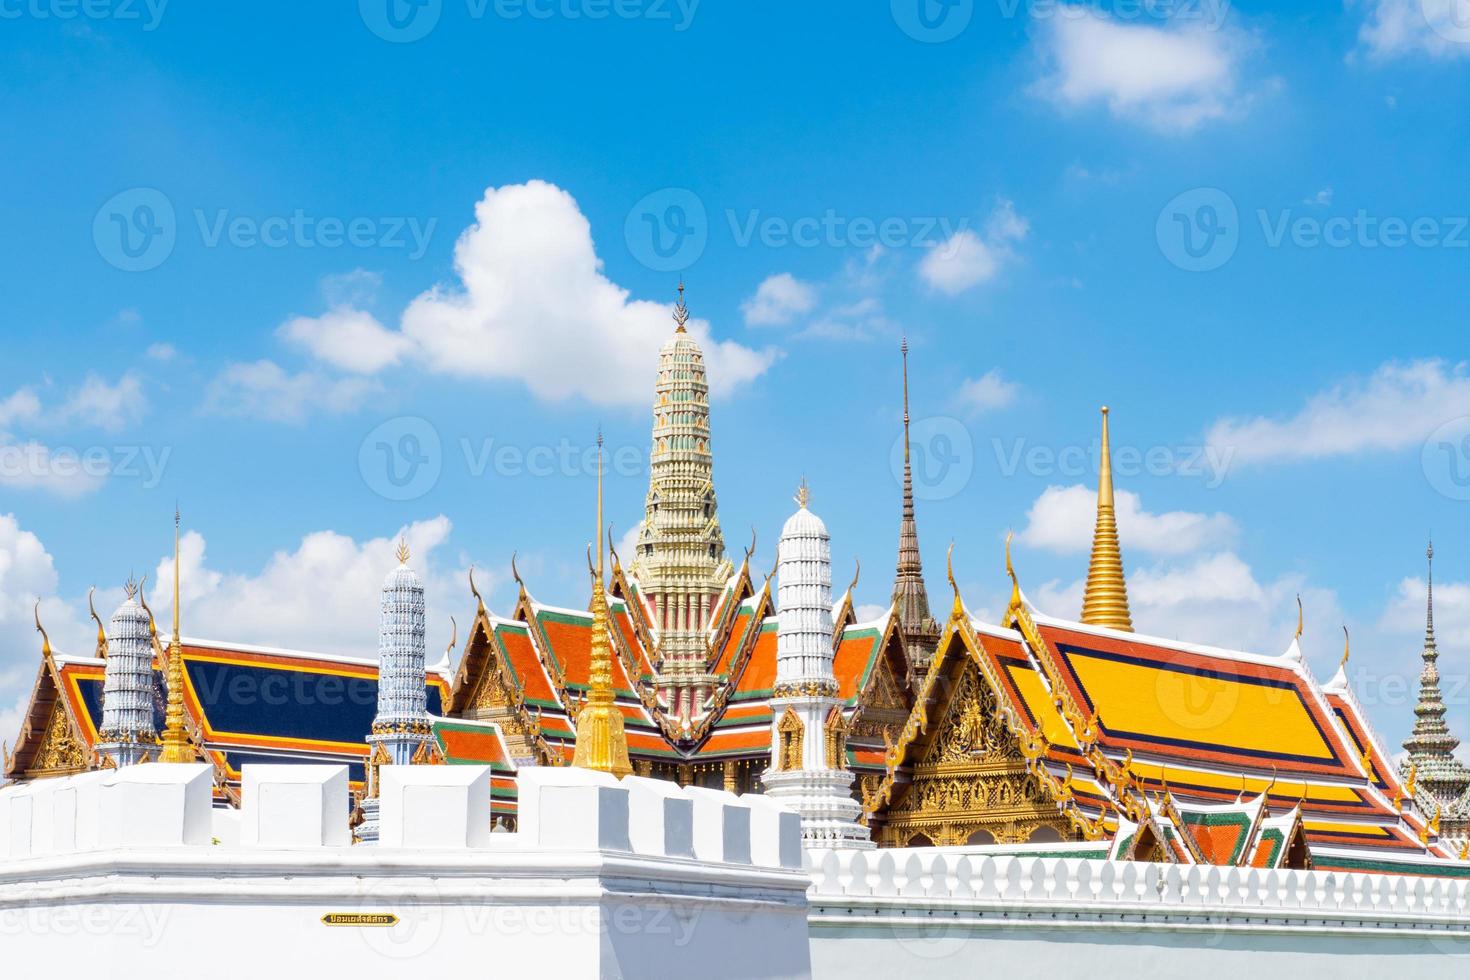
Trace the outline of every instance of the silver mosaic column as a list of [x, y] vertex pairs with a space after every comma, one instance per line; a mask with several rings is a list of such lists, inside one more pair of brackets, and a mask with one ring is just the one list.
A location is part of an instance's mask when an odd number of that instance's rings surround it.
[[103, 719], [97, 748], [105, 763], [120, 767], [150, 761], [157, 753], [158, 741], [154, 718], [153, 652], [149, 616], [138, 601], [140, 586], [130, 580], [126, 586], [126, 598], [113, 614], [106, 634], [107, 658], [105, 670]]
[[426, 706], [426, 621], [424, 588], [408, 564], [409, 554], [406, 543], [400, 543], [398, 553], [399, 564], [386, 578], [381, 595], [379, 639], [379, 669], [377, 713], [368, 738], [367, 786], [363, 802], [363, 820], [356, 834], [362, 843], [374, 843], [378, 838], [378, 769], [380, 765], [408, 765], [432, 734]]

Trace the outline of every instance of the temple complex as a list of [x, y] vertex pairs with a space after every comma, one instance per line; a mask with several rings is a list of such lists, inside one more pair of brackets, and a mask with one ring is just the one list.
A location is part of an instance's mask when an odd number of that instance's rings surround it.
[[1419, 704], [1402, 766], [1373, 730], [1348, 681], [1348, 653], [1333, 678], [1319, 683], [1302, 656], [1299, 630], [1276, 653], [1231, 650], [1135, 633], [1115, 508], [1108, 410], [1103, 408], [1094, 539], [1077, 618], [1032, 604], [1007, 546], [1003, 564], [1010, 598], [998, 623], [972, 614], [949, 568], [947, 593], [935, 617], [921, 559], [909, 445], [908, 346], [902, 345], [903, 454], [897, 562], [889, 606], [874, 618], [856, 613], [853, 583], [834, 591], [830, 536], [804, 483], [780, 535], [770, 576], [753, 572], [754, 541], [736, 563], [727, 557], [717, 512], [708, 378], [680, 285], [672, 334], [655, 366], [648, 497], [627, 565], [613, 547], [603, 513], [599, 440], [596, 561], [589, 554], [589, 594], [549, 604], [510, 562], [517, 591], [508, 608], [492, 612], [469, 574], [466, 636], [431, 663], [424, 647], [424, 590], [405, 546], [383, 584], [378, 657], [353, 658], [182, 637], [176, 571], [173, 636], [161, 641], [140, 584], [133, 586], [90, 652], [62, 655], [41, 632], [40, 670], [4, 775], [19, 782], [154, 761], [207, 763], [217, 808], [240, 805], [243, 767], [266, 762], [347, 765], [358, 842], [377, 840], [381, 766], [477, 764], [490, 767], [491, 822], [515, 830], [527, 774], [565, 767], [667, 780], [689, 789], [767, 795], [798, 813], [807, 849], [983, 846], [1169, 864], [1470, 876], [1470, 772], [1456, 758], [1439, 684], [1431, 580]]

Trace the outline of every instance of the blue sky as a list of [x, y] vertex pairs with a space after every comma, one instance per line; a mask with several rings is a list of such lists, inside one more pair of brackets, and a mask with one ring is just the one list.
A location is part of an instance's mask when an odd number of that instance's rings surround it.
[[430, 585], [436, 645], [472, 610], [463, 570], [475, 562], [492, 607], [509, 612], [511, 551], [541, 599], [583, 604], [582, 550], [592, 533], [592, 479], [584, 457], [600, 424], [612, 453], [608, 514], [623, 535], [641, 517], [653, 366], [680, 274], [710, 355], [719, 511], [736, 554], [756, 527], [762, 567], [803, 475], [833, 535], [839, 581], [862, 558], [861, 603], [885, 603], [897, 538], [898, 338], [910, 337], [916, 439], [925, 457], [919, 516], [932, 597], [945, 610], [944, 548], [954, 538], [956, 571], [970, 607], [994, 616], [1004, 595], [1001, 541], [1014, 528], [1021, 582], [1043, 610], [1075, 615], [1086, 558], [1099, 404], [1112, 405], [1120, 474], [1123, 544], [1141, 630], [1266, 653], [1286, 648], [1303, 594], [1308, 656], [1326, 680], [1351, 626], [1359, 693], [1387, 738], [1405, 735], [1417, 672], [1425, 536], [1436, 534], [1442, 647], [1453, 723], [1470, 734], [1463, 682], [1470, 650], [1470, 377], [1464, 365], [1469, 40], [1456, 0], [1076, 6], [1009, 0], [877, 4], [433, 0], [324, 5], [0, 2], [0, 208], [6, 344], [0, 372], [0, 712], [8, 732], [36, 668], [29, 607], [37, 597], [59, 648], [89, 649], [85, 594], [95, 584], [104, 616], [130, 571], [165, 574], [174, 501], [185, 510], [186, 633], [370, 655], [377, 587], [399, 530], [407, 527]]

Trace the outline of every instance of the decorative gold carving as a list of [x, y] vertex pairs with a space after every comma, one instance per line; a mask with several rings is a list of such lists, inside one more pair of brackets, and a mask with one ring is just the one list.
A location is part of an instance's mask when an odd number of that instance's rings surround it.
[[75, 732], [63, 705], [59, 700], [53, 706], [35, 758], [26, 775], [30, 777], [65, 775], [87, 771], [90, 754]]
[[773, 700], [802, 697], [835, 697], [839, 690], [836, 680], [807, 680], [798, 682], [789, 682], [776, 685], [773, 690], [772, 695]]
[[794, 710], [787, 708], [778, 726], [779, 745], [777, 771], [795, 771], [803, 768], [804, 726]]
[[834, 770], [847, 770], [847, 739], [849, 731], [841, 707], [833, 708], [825, 727], [825, 755], [827, 768]]

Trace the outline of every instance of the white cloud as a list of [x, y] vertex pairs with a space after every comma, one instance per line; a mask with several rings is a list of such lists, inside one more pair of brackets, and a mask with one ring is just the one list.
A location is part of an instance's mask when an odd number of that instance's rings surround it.
[[1036, 42], [1047, 72], [1036, 86], [1036, 92], [1069, 109], [1103, 103], [1113, 116], [1167, 131], [1188, 131], [1206, 121], [1225, 117], [1236, 111], [1244, 100], [1238, 89], [1239, 64], [1246, 45], [1240, 33], [1196, 19], [1180, 19], [1164, 24], [1122, 23], [1084, 6], [1060, 4], [1057, 14], [1043, 22]]
[[157, 342], [148, 346], [145, 351], [145, 356], [150, 359], [162, 362], [173, 361], [178, 355], [178, 349], [173, 345], [166, 342]]
[[1367, 0], [1368, 12], [1359, 31], [1359, 43], [1373, 59], [1382, 60], [1420, 55], [1446, 59], [1470, 54], [1470, 9], [1464, 0]]
[[[1305, 586], [1300, 577], [1286, 576], [1264, 583], [1240, 556], [1227, 550], [1179, 563], [1163, 562], [1131, 569], [1128, 574], [1130, 609], [1135, 629], [1141, 634], [1266, 655], [1278, 655], [1286, 650], [1296, 629], [1296, 596], [1300, 593], [1307, 612], [1308, 629], [1302, 641], [1306, 654], [1320, 670], [1331, 671], [1342, 648], [1338, 624], [1344, 620], [1335, 592]], [[1086, 577], [1067, 583], [1047, 582], [1032, 597], [1043, 612], [1066, 618], [1079, 616]]]
[[110, 431], [118, 431], [141, 420], [146, 410], [147, 402], [141, 379], [131, 373], [125, 374], [114, 383], [110, 383], [94, 373], [89, 373], [80, 387], [73, 391], [55, 413], [55, 421], [61, 424], [78, 423]]
[[1450, 365], [1440, 360], [1423, 360], [1406, 363], [1384, 363], [1367, 380], [1348, 380], [1311, 397], [1296, 414], [1282, 418], [1225, 418], [1213, 424], [1206, 437], [1208, 444], [1237, 462], [1315, 459], [1374, 451], [1392, 451], [1420, 445], [1443, 422], [1470, 414], [1470, 376], [1465, 363]]
[[207, 394], [205, 409], [216, 413], [285, 422], [301, 422], [316, 409], [338, 414], [355, 410], [371, 395], [381, 389], [376, 382], [359, 378], [335, 378], [313, 371], [290, 374], [269, 359], [254, 362], [230, 364], [214, 379]]
[[1314, 195], [1305, 199], [1303, 203], [1308, 205], [1317, 206], [1329, 206], [1333, 202], [1334, 196], [1333, 188], [1329, 186], [1321, 189]]
[[73, 448], [49, 446], [33, 439], [18, 440], [0, 432], [0, 486], [18, 490], [40, 490], [63, 497], [76, 497], [93, 491], [101, 487], [110, 468], [110, 462], [83, 455]]
[[[1209, 514], [1180, 511], [1153, 513], [1143, 510], [1138, 494], [1127, 491], [1116, 491], [1115, 496], [1116, 519], [1125, 554], [1132, 551], [1160, 554], [1186, 554], [1224, 545], [1234, 540], [1238, 532], [1236, 522], [1224, 513]], [[1018, 536], [1022, 543], [1061, 553], [1082, 553], [1090, 549], [1096, 517], [1096, 490], [1082, 485], [1047, 487], [1028, 511], [1028, 524]]]
[[[376, 657], [380, 591], [385, 577], [397, 564], [395, 552], [399, 534], [361, 541], [330, 530], [306, 534], [293, 551], [277, 551], [258, 573], [223, 572], [209, 566], [205, 537], [191, 530], [180, 539], [182, 630], [188, 636], [371, 658]], [[443, 515], [401, 529], [412, 552], [411, 563], [425, 584], [429, 634], [429, 661], [437, 661], [449, 639], [451, 614], [461, 618], [461, 639], [465, 636], [463, 616], [472, 607], [464, 567], [443, 555], [453, 526]], [[161, 559], [149, 584], [151, 604], [161, 624], [172, 616], [172, 556]], [[498, 582], [495, 575], [479, 569], [476, 583], [487, 596]]]
[[747, 324], [753, 326], [776, 326], [789, 324], [799, 316], [808, 313], [816, 307], [817, 292], [813, 285], [798, 279], [789, 273], [779, 273], [767, 277], [758, 287], [756, 293], [741, 306]]
[[318, 360], [338, 369], [359, 374], [373, 374], [398, 363], [409, 351], [412, 345], [404, 336], [385, 327], [370, 313], [347, 306], [339, 306], [318, 317], [295, 317], [282, 324], [277, 331], [278, 336], [307, 351]]
[[1029, 231], [1029, 223], [1016, 213], [1011, 202], [1001, 201], [988, 221], [984, 237], [969, 229], [958, 231], [943, 243], [930, 249], [919, 262], [919, 275], [927, 285], [948, 295], [955, 295], [993, 279], [1003, 263], [1013, 256], [1011, 245], [1024, 239]]
[[21, 388], [0, 402], [0, 426], [7, 426], [15, 422], [32, 421], [41, 415], [42, 407], [40, 400], [32, 388]]
[[[416, 298], [402, 315], [402, 331], [431, 370], [460, 377], [520, 380], [539, 398], [555, 401], [578, 397], [596, 404], [644, 405], [649, 396], [657, 351], [672, 333], [672, 304], [630, 299], [629, 291], [605, 278], [588, 222], [571, 195], [550, 183], [534, 182], [489, 189], [476, 207], [476, 223], [462, 234], [454, 250], [458, 284], [435, 287]], [[756, 351], [731, 341], [714, 341], [707, 320], [691, 319], [687, 328], [703, 346], [712, 390], [720, 395], [761, 375], [775, 360], [775, 351]]]
[[827, 310], [817, 317], [804, 329], [798, 333], [797, 337], [845, 341], [869, 341], [879, 336], [897, 336], [901, 331], [887, 315], [878, 297], [868, 296]]
[[0, 514], [0, 737], [14, 747], [23, 711], [40, 663], [41, 639], [34, 629], [35, 603], [40, 600], [40, 618], [50, 634], [54, 650], [89, 655], [92, 648], [72, 606], [57, 598], [58, 577], [52, 557], [36, 534], [22, 528], [14, 514]]
[[[1417, 652], [1425, 629], [1426, 613], [1426, 579], [1419, 577], [1407, 577], [1401, 580], [1381, 615], [1378, 626], [1383, 632], [1405, 638], [1403, 649]], [[1442, 650], [1461, 651], [1470, 646], [1470, 583], [1436, 581], [1434, 594], [1436, 638]]]
[[971, 412], [977, 413], [1006, 407], [1014, 403], [1021, 390], [1021, 385], [1004, 379], [999, 369], [995, 367], [980, 377], [963, 381], [957, 396], [961, 405]]

